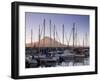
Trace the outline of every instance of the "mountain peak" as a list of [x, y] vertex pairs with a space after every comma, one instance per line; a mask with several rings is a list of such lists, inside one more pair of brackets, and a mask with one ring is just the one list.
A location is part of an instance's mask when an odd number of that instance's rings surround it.
[[47, 36], [46, 35], [43, 39], [43, 40], [45, 39], [52, 40], [50, 39], [54, 40], [53, 39]]
[[[37, 47], [39, 46], [40, 47], [58, 47], [67, 46], [65, 45], [64, 45], [59, 42], [58, 41], [51, 38], [47, 36], [45, 37], [39, 41], [35, 42], [31, 45], [31, 43], [27, 44], [26, 43], [26, 47], [30, 47], [32, 46], [35, 47], [33, 46]], [[45, 44], [44, 42], [45, 40]]]

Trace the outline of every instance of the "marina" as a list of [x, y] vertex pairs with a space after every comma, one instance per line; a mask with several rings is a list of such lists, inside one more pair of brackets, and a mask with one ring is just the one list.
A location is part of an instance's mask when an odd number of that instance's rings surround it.
[[[73, 54], [71, 50], [70, 52], [70, 49], [66, 48], [63, 53], [55, 52], [49, 52], [45, 54], [41, 54], [37, 55], [37, 53], [32, 54], [34, 53], [30, 54], [32, 53], [29, 54], [29, 52], [26, 57], [27, 60], [25, 61], [27, 61], [26, 64], [27, 62], [26, 67], [32, 67], [30, 68], [39, 67], [49, 67], [64, 66], [74, 66], [85, 65], [89, 65], [89, 56], [86, 55], [89, 53], [85, 52], [83, 53], [85, 54], [78, 54], [74, 52]], [[86, 49], [88, 49], [87, 47]]]
[[[85, 34], [85, 37], [83, 39], [83, 45], [79, 45], [78, 42], [79, 42], [78, 39], [78, 35], [77, 30], [79, 30], [75, 27], [75, 23], [73, 23], [73, 26], [71, 31], [70, 36], [69, 38], [66, 37], [65, 28], [64, 30], [65, 27], [63, 23], [62, 28], [62, 39], [60, 39], [59, 37], [59, 33], [57, 31], [56, 26], [54, 23], [53, 30], [53, 37], [51, 37], [51, 32], [52, 34], [51, 30], [52, 26], [51, 28], [51, 19], [50, 22], [50, 27], [49, 25], [50, 29], [49, 28], [50, 32], [50, 35], [48, 36], [45, 35], [46, 29], [45, 23], [45, 19], [44, 18], [43, 26], [41, 29], [39, 24], [38, 35], [38, 42], [34, 42], [33, 44], [33, 40], [32, 40], [34, 36], [33, 35], [33, 30], [31, 30], [31, 42], [30, 44], [26, 44], [25, 53], [26, 55], [25, 60], [26, 66], [24, 67], [29, 68], [31, 68], [50, 67], [67, 66], [76, 66], [85, 65], [89, 65], [89, 46], [88, 48], [86, 41], [85, 43], [87, 36], [87, 34]], [[72, 45], [70, 45], [70, 41], [72, 37]], [[43, 33], [43, 37], [41, 40], [41, 35], [42, 37], [41, 31]], [[67, 46], [65, 43], [65, 38], [67, 41]], [[57, 39], [59, 40], [56, 40]], [[62, 43], [61, 41], [62, 40]]]

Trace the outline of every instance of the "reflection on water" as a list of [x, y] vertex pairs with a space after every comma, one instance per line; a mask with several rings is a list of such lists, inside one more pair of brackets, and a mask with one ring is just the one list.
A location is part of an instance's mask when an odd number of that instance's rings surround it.
[[53, 51], [55, 50], [51, 51], [43, 52], [43, 53], [41, 52], [37, 53], [39, 52], [34, 53], [36, 52], [33, 52], [37, 50], [31, 49], [33, 50], [28, 49], [26, 53], [26, 68], [32, 68], [47, 67], [52, 67], [67, 66], [82, 66], [89, 65], [89, 49], [88, 48], [84, 48], [83, 52], [82, 50], [81, 52], [79, 49], [74, 51], [69, 49], [64, 49], [63, 51], [59, 50]]
[[59, 65], [64, 66], [71, 66], [75, 65], [73, 66], [85, 65], [89, 65], [89, 58], [84, 58], [84, 62], [79, 62], [75, 63], [71, 61], [72, 62], [63, 62]]

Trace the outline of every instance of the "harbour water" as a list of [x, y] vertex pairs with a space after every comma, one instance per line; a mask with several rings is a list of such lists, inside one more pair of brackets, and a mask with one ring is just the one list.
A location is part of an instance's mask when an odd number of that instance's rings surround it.
[[79, 51], [77, 48], [78, 51], [74, 51], [70, 49], [64, 49], [63, 51], [59, 50], [54, 51], [54, 50], [49, 51], [45, 52], [42, 52], [44, 53], [41, 52], [45, 50], [41, 50], [40, 53], [36, 52], [37, 50], [36, 49], [30, 50], [32, 49], [28, 49], [26, 53], [26, 68], [37, 68], [44, 67], [42, 68], [47, 67], [56, 67], [63, 66], [61, 67], [67, 66], [65, 67], [70, 66], [82, 66], [89, 65], [89, 49], [88, 48], [84, 48], [84, 52], [83, 53], [79, 53]]

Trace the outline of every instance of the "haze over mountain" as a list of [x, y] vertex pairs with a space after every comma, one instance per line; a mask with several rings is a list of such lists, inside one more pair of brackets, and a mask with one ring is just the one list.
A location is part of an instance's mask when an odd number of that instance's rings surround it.
[[[35, 42], [34, 41], [31, 45], [31, 43], [27, 43], [26, 46], [27, 47], [39, 47], [37, 46], [42, 47], [62, 47], [67, 45], [62, 44], [59, 42], [58, 41], [46, 36], [45, 38], [44, 36], [44, 38], [40, 40], [40, 43], [39, 41]], [[45, 39], [45, 43], [44, 45], [44, 41]]]

